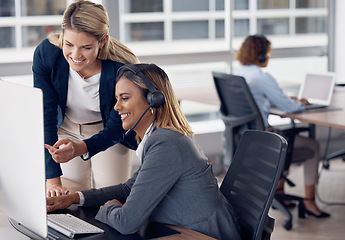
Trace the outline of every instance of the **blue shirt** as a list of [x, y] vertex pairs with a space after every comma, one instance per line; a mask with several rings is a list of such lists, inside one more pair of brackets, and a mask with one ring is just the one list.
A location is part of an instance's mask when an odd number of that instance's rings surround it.
[[304, 111], [304, 107], [298, 100], [294, 100], [287, 96], [279, 86], [276, 80], [269, 73], [263, 72], [259, 66], [255, 65], [245, 65], [236, 71], [235, 70], [235, 75], [244, 77], [251, 91], [261, 113], [265, 126], [268, 126], [268, 118], [270, 111], [271, 107], [274, 106], [287, 113], [290, 113]]

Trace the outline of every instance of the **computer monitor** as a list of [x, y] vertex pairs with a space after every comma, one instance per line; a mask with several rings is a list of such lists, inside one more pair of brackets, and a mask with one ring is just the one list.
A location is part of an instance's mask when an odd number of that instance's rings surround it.
[[0, 109], [1, 113], [0, 122], [0, 210], [8, 216], [12, 225], [18, 230], [28, 236], [34, 239], [46, 239], [48, 231], [46, 216], [46, 199], [45, 172], [43, 114], [43, 95], [40, 89], [13, 83], [0, 80]]

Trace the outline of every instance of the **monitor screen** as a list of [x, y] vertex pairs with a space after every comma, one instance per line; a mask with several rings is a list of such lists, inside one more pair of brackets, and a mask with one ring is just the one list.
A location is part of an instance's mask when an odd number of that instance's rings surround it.
[[0, 107], [1, 111], [0, 126], [0, 210], [10, 218], [19, 223], [26, 228], [43, 237], [47, 236], [45, 185], [45, 173], [43, 117], [43, 95], [40, 89], [4, 81], [0, 80]]

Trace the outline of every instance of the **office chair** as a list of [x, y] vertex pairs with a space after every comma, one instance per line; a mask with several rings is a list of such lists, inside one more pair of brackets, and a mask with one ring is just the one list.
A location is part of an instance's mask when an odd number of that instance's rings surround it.
[[328, 154], [324, 160], [323, 161], [323, 168], [328, 169], [329, 169], [329, 161], [335, 158], [341, 157], [344, 162], [345, 160], [345, 150], [340, 150], [333, 153], [329, 154]]
[[248, 130], [243, 133], [234, 155], [233, 160], [221, 184], [220, 189], [223, 194], [231, 204], [237, 215], [242, 235], [242, 240], [269, 240], [273, 231], [274, 223], [274, 219], [268, 216], [268, 212], [270, 208], [284, 165], [287, 146], [286, 140], [281, 136], [275, 133], [256, 130]]
[[[232, 163], [232, 157], [238, 144], [240, 138], [246, 129], [251, 129], [265, 131], [264, 123], [260, 111], [244, 78], [239, 76], [223, 73], [213, 72], [214, 83], [221, 103], [220, 110], [220, 115], [225, 125], [225, 129], [223, 137], [224, 153], [224, 164], [228, 166]], [[273, 202], [272, 206], [280, 211], [289, 218], [283, 223], [284, 228], [288, 230], [292, 229], [292, 216], [288, 208], [283, 203], [284, 200], [297, 201], [299, 204], [299, 209], [304, 206], [302, 197], [292, 195], [276, 193]], [[309, 128], [294, 128], [284, 129], [279, 131], [280, 135], [284, 136], [288, 143], [284, 170], [288, 170], [293, 156], [293, 152], [294, 138], [298, 133], [309, 130]], [[294, 159], [302, 162], [313, 155], [308, 149], [299, 149], [300, 153], [305, 157], [302, 159]], [[282, 176], [290, 186], [294, 186], [294, 183], [284, 176]]]
[[266, 130], [259, 110], [246, 83], [243, 78], [238, 76], [222, 73], [213, 72], [214, 83], [221, 103], [220, 110], [220, 115], [225, 125], [223, 140], [225, 152], [224, 153], [224, 162], [226, 165], [230, 165], [232, 157], [234, 153], [239, 140], [243, 132], [248, 129]]

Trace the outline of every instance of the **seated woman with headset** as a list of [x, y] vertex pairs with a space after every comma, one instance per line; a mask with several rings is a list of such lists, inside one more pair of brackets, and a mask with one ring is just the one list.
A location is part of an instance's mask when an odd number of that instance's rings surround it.
[[[244, 77], [251, 91], [261, 113], [265, 126], [268, 131], [276, 131], [273, 127], [269, 125], [268, 119], [271, 106], [274, 105], [281, 110], [290, 113], [304, 111], [304, 106], [309, 102], [305, 99], [297, 99], [294, 97], [290, 97], [281, 89], [276, 80], [271, 74], [261, 69], [267, 67], [270, 58], [271, 46], [271, 42], [263, 35], [251, 35], [246, 37], [240, 48], [236, 54], [236, 59], [243, 65], [235, 71], [235, 74]], [[317, 207], [315, 199], [316, 185], [318, 181], [318, 168], [320, 161], [320, 147], [318, 142], [314, 139], [297, 135], [294, 142], [294, 153], [292, 161], [303, 159], [303, 155], [299, 156], [298, 148], [307, 149], [313, 154], [313, 157], [306, 159], [304, 162], [304, 205], [300, 210], [300, 217], [304, 217], [305, 213], [310, 216], [321, 218], [329, 217], [330, 214], [322, 211]], [[284, 193], [284, 177], [278, 182], [277, 193]], [[288, 207], [295, 206], [288, 201], [283, 203]], [[284, 174], [288, 174], [287, 170]]]
[[84, 206], [98, 206], [103, 205], [96, 216], [96, 219], [111, 226], [123, 234], [130, 234], [138, 231], [147, 219], [156, 222], [183, 226], [218, 239], [240, 239], [240, 233], [235, 214], [232, 208], [220, 191], [216, 180], [204, 154], [196, 144], [190, 127], [179, 106], [168, 77], [163, 70], [153, 64], [138, 64], [134, 65], [125, 65], [119, 69], [118, 73], [115, 93], [117, 102], [114, 108], [121, 116], [123, 128], [127, 130], [136, 132], [139, 145], [136, 153], [142, 163], [138, 171], [125, 183], [104, 188], [87, 190], [64, 196], [47, 198], [48, 212], [58, 209], [66, 208], [72, 204], [78, 204]]

